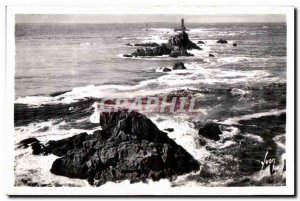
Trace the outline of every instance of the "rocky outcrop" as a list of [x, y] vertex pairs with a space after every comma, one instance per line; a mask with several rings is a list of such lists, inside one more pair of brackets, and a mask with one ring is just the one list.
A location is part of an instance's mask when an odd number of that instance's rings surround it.
[[[145, 116], [136, 112], [119, 111], [112, 113], [102, 113], [100, 120], [102, 130], [96, 131], [91, 135], [84, 133], [65, 139], [56, 141], [50, 141], [44, 145], [40, 145], [40, 153], [45, 154], [53, 154], [61, 157], [54, 161], [50, 170], [53, 174], [76, 178], [87, 179], [90, 184], [98, 186], [108, 181], [119, 181], [129, 179], [131, 182], [144, 181], [148, 179], [158, 180], [162, 178], [167, 178], [172, 179], [178, 175], [198, 170], [200, 166], [189, 153], [167, 136], [167, 134], [159, 130], [153, 122]], [[35, 139], [31, 139], [20, 143], [27, 146], [31, 143], [40, 143]]]
[[159, 45], [160, 44], [153, 42], [155, 43], [149, 43], [151, 42], [147, 43], [137, 43], [133, 45], [136, 46], [149, 47], [158, 47]]
[[215, 55], [213, 54], [209, 54], [209, 57], [215, 57]]
[[190, 42], [189, 37], [187, 33], [183, 31], [184, 32], [180, 32], [173, 36], [168, 40], [168, 44], [172, 47], [178, 47], [179, 49], [183, 49], [187, 50], [196, 49], [201, 50], [201, 48], [191, 41]]
[[233, 46], [236, 47], [237, 45], [237, 43], [233, 43]]
[[175, 63], [173, 67], [173, 70], [182, 70], [186, 69], [186, 68], [182, 62], [177, 62], [179, 63]]
[[223, 39], [221, 39], [217, 41], [217, 43], [226, 44], [228, 43], [228, 41]]
[[206, 124], [202, 127], [199, 129], [199, 135], [200, 135], [206, 138], [216, 141], [220, 140], [220, 139], [219, 135], [222, 134], [221, 130], [219, 129], [219, 125], [215, 123], [208, 123]]
[[172, 51], [170, 47], [169, 47], [165, 44], [164, 43], [159, 46], [154, 48], [138, 49], [130, 55], [135, 57], [142, 56], [158, 56], [169, 55], [171, 52]]
[[164, 69], [163, 67], [163, 72], [168, 72], [172, 71], [172, 69], [165, 67]]
[[[187, 52], [187, 50], [196, 49], [201, 50], [201, 48], [196, 45], [196, 44], [189, 40], [188, 34], [186, 32], [182, 31], [173, 36], [171, 36], [167, 43], [163, 43], [160, 45], [156, 46], [156, 44], [150, 43], [146, 45], [151, 47], [155, 46], [157, 47], [153, 48], [138, 49], [130, 55], [135, 57], [142, 56], [159, 56], [168, 55], [172, 57], [187, 56], [194, 56], [194, 55]], [[141, 45], [142, 44], [136, 45], [135, 43], [135, 46], [146, 46], [145, 44]]]
[[170, 54], [169, 56], [172, 57], [176, 58], [180, 56], [188, 56], [186, 57], [191, 56], [195, 56], [193, 54], [189, 53], [185, 50], [184, 49], [182, 50], [173, 50]]
[[202, 41], [198, 41], [197, 44], [204, 44], [206, 43]]
[[40, 144], [39, 140], [35, 139], [37, 138], [32, 137], [30, 138], [28, 138], [23, 140], [19, 142], [19, 144], [18, 148], [28, 148], [30, 145], [32, 149], [32, 154], [34, 155], [38, 155], [42, 153], [43, 146], [44, 145]]
[[128, 43], [124, 45], [128, 46], [134, 46], [149, 47], [157, 47], [160, 45], [158, 43], [152, 42], [154, 43], [149, 42], [147, 43], [136, 43], [134, 44]]

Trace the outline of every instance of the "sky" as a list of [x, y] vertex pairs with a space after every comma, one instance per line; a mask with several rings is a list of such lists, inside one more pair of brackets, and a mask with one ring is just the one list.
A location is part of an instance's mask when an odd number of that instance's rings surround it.
[[90, 15], [83, 14], [79, 15], [69, 14], [64, 15], [60, 14], [17, 14], [15, 18], [17, 23], [120, 23], [149, 22], [147, 23], [156, 22], [179, 22], [181, 18], [184, 18], [186, 22], [191, 23], [229, 23], [236, 22], [234, 23], [253, 22], [285, 22], [285, 15], [273, 14], [242, 15], [160, 15], [156, 14], [148, 15], [135, 14], [107, 15], [108, 14]]

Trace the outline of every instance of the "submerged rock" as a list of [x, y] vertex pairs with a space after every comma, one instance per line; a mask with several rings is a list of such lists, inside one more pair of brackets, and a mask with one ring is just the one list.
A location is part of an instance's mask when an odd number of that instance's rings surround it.
[[215, 55], [211, 54], [209, 54], [209, 57], [215, 57]]
[[119, 181], [129, 179], [131, 182], [144, 181], [148, 179], [158, 180], [162, 178], [172, 178], [185, 173], [198, 170], [199, 166], [198, 162], [184, 149], [167, 136], [167, 134], [159, 130], [153, 122], [145, 116], [136, 112], [119, 111], [112, 113], [101, 113], [100, 124], [103, 130], [95, 132], [91, 135], [84, 133], [66, 139], [55, 141], [50, 141], [42, 147], [40, 153], [56, 155], [61, 157], [54, 161], [50, 170], [53, 174], [76, 178], [87, 179], [91, 185], [100, 185], [110, 181]]
[[173, 67], [173, 70], [182, 70], [186, 69], [186, 68], [182, 62], [177, 62], [179, 63], [175, 63]]
[[206, 43], [202, 41], [198, 41], [197, 44], [204, 44]]
[[199, 135], [200, 135], [206, 138], [211, 139], [215, 141], [221, 140], [220, 139], [219, 135], [222, 134], [221, 130], [219, 129], [219, 125], [215, 123], [208, 123], [203, 126], [203, 127], [199, 129]]
[[217, 43], [226, 44], [228, 43], [228, 41], [223, 39], [221, 39], [217, 41]]
[[123, 57], [134, 57], [132, 55], [124, 54]]
[[234, 48], [236, 45], [237, 47], [237, 43], [233, 43]]

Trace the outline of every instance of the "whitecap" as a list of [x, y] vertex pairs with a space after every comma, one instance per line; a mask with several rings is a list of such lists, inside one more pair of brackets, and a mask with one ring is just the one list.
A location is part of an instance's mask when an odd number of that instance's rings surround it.
[[257, 135], [251, 134], [249, 133], [245, 133], [247, 134], [242, 135], [248, 138], [252, 139], [260, 143], [263, 143], [264, 142], [263, 138]]
[[233, 124], [239, 125], [239, 121], [244, 120], [248, 120], [256, 118], [259, 118], [265, 116], [269, 116], [274, 115], [279, 116], [279, 115], [284, 113], [287, 111], [284, 109], [280, 110], [276, 109], [274, 109], [267, 112], [256, 113], [252, 114], [245, 115], [238, 117], [229, 118], [221, 123], [224, 124], [231, 125], [235, 125]]
[[237, 88], [233, 88], [232, 90], [231, 88], [231, 94], [234, 95], [242, 95], [242, 96], [250, 93], [250, 91], [245, 90]]

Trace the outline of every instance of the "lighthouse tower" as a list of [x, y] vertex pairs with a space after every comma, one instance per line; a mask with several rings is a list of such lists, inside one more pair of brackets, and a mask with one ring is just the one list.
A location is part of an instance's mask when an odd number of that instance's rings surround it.
[[185, 29], [184, 23], [184, 19], [182, 17], [181, 22], [181, 28], [184, 29]]
[[181, 22], [181, 26], [174, 29], [175, 32], [180, 31], [189, 31], [188, 28], [187, 30], [184, 24], [184, 20], [182, 17]]

